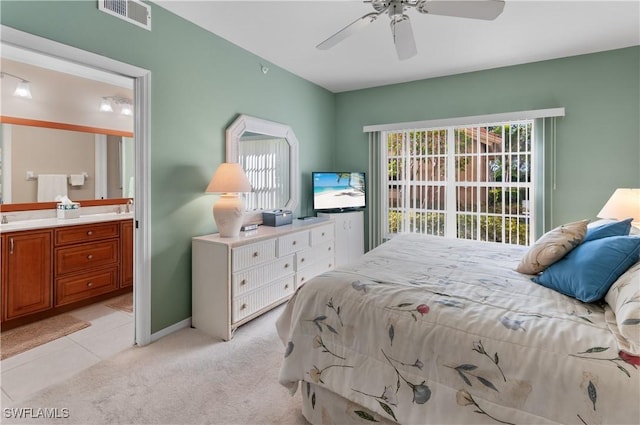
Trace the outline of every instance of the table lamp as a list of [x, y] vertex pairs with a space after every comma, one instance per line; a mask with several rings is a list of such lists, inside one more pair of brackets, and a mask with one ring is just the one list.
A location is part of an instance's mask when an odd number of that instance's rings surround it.
[[632, 217], [632, 226], [640, 228], [640, 189], [636, 188], [619, 188], [614, 192], [597, 216], [598, 218], [622, 220]]
[[222, 194], [213, 207], [213, 216], [221, 237], [235, 237], [239, 235], [243, 220], [244, 207], [244, 203], [239, 193], [251, 191], [251, 184], [239, 163], [222, 163], [217, 169], [212, 178], [205, 192], [220, 193]]

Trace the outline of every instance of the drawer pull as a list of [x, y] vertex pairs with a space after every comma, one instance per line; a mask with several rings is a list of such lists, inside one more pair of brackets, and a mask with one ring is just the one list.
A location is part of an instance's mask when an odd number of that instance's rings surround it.
[[93, 260], [93, 256], [94, 255], [91, 254], [87, 255], [87, 259], [91, 260], [92, 258]]
[[247, 304], [245, 303], [241, 305], [240, 310], [243, 310], [247, 308]]
[[298, 244], [296, 243], [298, 242], [294, 240], [292, 243], [294, 245]]
[[93, 282], [87, 282], [87, 286], [86, 284], [87, 287], [92, 287], [93, 286]]
[[302, 283], [305, 279], [305, 278], [303, 275], [300, 280]]
[[94, 235], [93, 234], [93, 231], [89, 230], [88, 232], [87, 230], [87, 235], [90, 236]]
[[289, 267], [289, 265], [287, 262], [284, 266], [285, 269]]
[[246, 279], [244, 279], [240, 282], [240, 286], [242, 286], [246, 285], [247, 281], [246, 283]]
[[333, 249], [330, 247], [328, 247], [328, 251], [331, 251]]
[[289, 286], [287, 283], [284, 288], [286, 291], [289, 287]]
[[259, 253], [258, 252], [254, 252], [253, 255], [253, 257], [258, 257]]
[[305, 260], [304, 256], [303, 258], [300, 259], [302, 260], [300, 260], [302, 264]]
[[322, 236], [324, 237], [325, 236], [325, 232], [322, 232], [321, 235]]

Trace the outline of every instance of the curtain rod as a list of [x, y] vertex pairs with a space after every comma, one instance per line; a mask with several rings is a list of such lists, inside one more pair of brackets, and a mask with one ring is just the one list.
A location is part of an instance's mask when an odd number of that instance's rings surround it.
[[389, 131], [410, 129], [417, 128], [432, 128], [453, 126], [460, 125], [467, 125], [484, 124], [498, 122], [525, 120], [552, 117], [565, 116], [565, 107], [555, 108], [532, 110], [513, 112], [461, 117], [439, 119], [419, 121], [396, 123], [373, 125], [367, 125], [363, 127], [363, 132]]

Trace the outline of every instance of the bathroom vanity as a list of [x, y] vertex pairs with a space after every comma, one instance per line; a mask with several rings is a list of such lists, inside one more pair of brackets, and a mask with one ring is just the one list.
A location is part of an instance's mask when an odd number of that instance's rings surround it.
[[133, 280], [133, 213], [84, 215], [76, 219], [49, 219], [29, 220], [1, 225], [2, 270], [0, 275], [2, 296], [1, 314], [2, 328], [7, 329], [60, 313], [132, 290]]

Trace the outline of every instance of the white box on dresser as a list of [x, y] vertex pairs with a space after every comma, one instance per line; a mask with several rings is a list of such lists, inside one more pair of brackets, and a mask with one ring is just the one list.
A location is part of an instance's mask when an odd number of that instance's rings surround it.
[[317, 218], [312, 220], [298, 220], [291, 224], [277, 227], [260, 226], [257, 230], [241, 233], [239, 237], [223, 238], [217, 234], [194, 237], [192, 241], [192, 326], [210, 335], [230, 341], [235, 330], [241, 325], [289, 299], [297, 287], [317, 275], [334, 268], [334, 222], [325, 218]]

